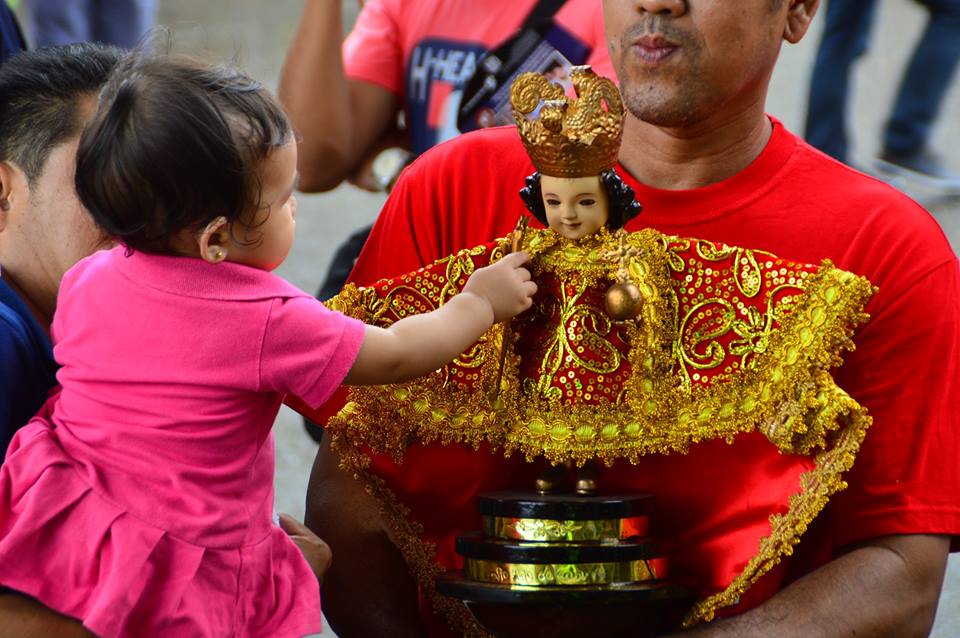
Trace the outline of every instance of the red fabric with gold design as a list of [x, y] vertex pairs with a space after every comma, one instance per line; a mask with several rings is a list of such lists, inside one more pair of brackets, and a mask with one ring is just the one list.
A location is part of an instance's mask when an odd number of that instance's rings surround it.
[[[712, 575], [702, 549], [726, 532], [681, 518], [690, 500], [662, 503], [654, 522], [664, 538], [685, 539], [676, 550], [679, 578], [704, 598], [690, 613], [690, 621], [709, 620], [717, 610], [730, 605], [789, 550], [841, 483], [838, 475], [849, 467], [870, 420], [833, 382], [826, 370], [837, 364], [873, 290], [869, 282], [831, 267], [795, 264], [766, 253], [695, 240], [667, 237], [653, 231], [612, 234], [604, 230], [588, 238], [569, 243], [551, 231], [531, 231], [524, 244], [538, 291], [533, 310], [515, 318], [502, 382], [498, 374], [504, 326], [495, 326], [462, 356], [426, 378], [397, 386], [355, 388], [349, 405], [330, 423], [334, 446], [388, 508], [394, 529], [425, 591], [431, 591], [434, 558], [411, 523], [425, 523], [418, 507], [410, 520], [393, 494], [365, 472], [364, 447], [401, 456], [414, 441], [479, 444], [490, 442], [502, 454], [520, 450], [527, 459], [628, 461], [641, 470], [615, 468], [601, 482], [633, 489], [650, 456], [667, 458], [719, 439], [729, 442], [759, 430], [767, 438], [745, 439], [734, 446], [768, 445], [789, 452], [764, 468], [769, 473], [752, 492], [753, 509], [737, 514], [737, 532], [723, 548], [725, 560]], [[434, 310], [460, 290], [475, 269], [500, 258], [507, 240], [459, 252], [426, 268], [360, 289], [349, 286], [330, 305], [368, 323], [386, 326], [408, 315]], [[635, 321], [614, 322], [604, 310], [606, 290], [624, 275], [643, 293], [641, 312]], [[439, 540], [441, 565], [456, 565], [449, 532]], [[453, 622], [470, 626], [461, 609], [438, 597], [436, 603], [449, 609]], [[633, 256], [623, 262], [615, 258], [618, 249]]]

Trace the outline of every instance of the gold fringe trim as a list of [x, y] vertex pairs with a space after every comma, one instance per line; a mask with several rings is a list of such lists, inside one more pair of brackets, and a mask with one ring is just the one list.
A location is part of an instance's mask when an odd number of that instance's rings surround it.
[[840, 475], [852, 467], [857, 453], [872, 420], [856, 402], [837, 387], [836, 392], [844, 395], [835, 399], [841, 406], [837, 417], [847, 422], [847, 427], [840, 430], [831, 449], [817, 454], [814, 468], [800, 476], [801, 491], [791, 496], [787, 514], [775, 514], [770, 517], [771, 534], [760, 540], [758, 553], [750, 560], [742, 572], [733, 579], [726, 589], [697, 603], [684, 620], [685, 627], [713, 620], [718, 609], [735, 604], [745, 591], [765, 574], [782, 561], [783, 557], [792, 555], [793, 549], [809, 526], [826, 505], [831, 495], [848, 487]]
[[401, 503], [394, 492], [388, 487], [383, 479], [375, 475], [369, 470], [370, 458], [343, 437], [333, 436], [331, 440], [332, 450], [339, 456], [341, 469], [351, 472], [369, 494], [377, 501], [380, 513], [384, 518], [398, 548], [408, 565], [422, 592], [429, 601], [435, 613], [446, 619], [451, 630], [468, 638], [495, 638], [481, 628], [462, 601], [443, 596], [436, 590], [435, 579], [446, 570], [436, 562], [436, 545], [422, 540], [423, 526], [411, 519], [411, 510]]
[[[850, 469], [872, 420], [860, 405], [839, 388], [834, 387], [829, 412], [836, 421], [844, 421], [848, 426], [839, 430], [831, 448], [816, 455], [813, 469], [800, 475], [801, 491], [790, 498], [787, 514], [770, 515], [770, 535], [760, 539], [758, 552], [724, 590], [696, 603], [684, 620], [684, 627], [712, 621], [719, 609], [735, 604], [748, 588], [793, 552], [794, 547], [833, 494], [847, 487], [840, 475]], [[445, 617], [452, 630], [468, 638], [493, 638], [479, 626], [461, 601], [443, 596], [436, 591], [435, 580], [445, 569], [436, 562], [436, 547], [422, 540], [423, 526], [411, 519], [411, 510], [400, 502], [384, 480], [369, 472], [370, 458], [351, 443], [342, 431], [331, 432], [333, 450], [339, 455], [342, 469], [352, 472], [378, 504], [399, 549], [434, 611]]]
[[623, 402], [592, 406], [562, 405], [520, 391], [517, 375], [519, 356], [510, 348], [504, 374], [504, 396], [517, 398], [490, 404], [484, 383], [495, 377], [495, 366], [481, 364], [486, 359], [495, 357], [503, 334], [502, 324], [491, 328], [475, 354], [482, 386], [469, 391], [448, 379], [442, 371], [403, 386], [352, 387], [349, 404], [329, 424], [332, 429], [346, 429], [345, 435], [377, 452], [390, 454], [399, 461], [410, 441], [468, 444], [475, 448], [485, 441], [509, 455], [518, 450], [529, 459], [542, 455], [554, 463], [571, 460], [579, 464], [594, 458], [609, 464], [620, 457], [636, 463], [643, 454], [685, 452], [692, 443], [721, 438], [730, 442], [737, 435], [759, 429], [784, 452], [806, 454], [825, 448], [828, 435], [836, 426], [828, 407], [834, 383], [828, 371], [842, 363], [841, 352], [854, 349], [852, 334], [868, 317], [862, 310], [875, 289], [868, 281], [825, 264], [821, 271], [805, 280], [805, 291], [770, 336], [766, 350], [754, 356], [753, 365], [731, 380], [687, 390], [679, 386], [675, 375], [662, 374], [666, 361], [658, 361], [636, 326], [630, 326], [633, 374], [625, 390]]

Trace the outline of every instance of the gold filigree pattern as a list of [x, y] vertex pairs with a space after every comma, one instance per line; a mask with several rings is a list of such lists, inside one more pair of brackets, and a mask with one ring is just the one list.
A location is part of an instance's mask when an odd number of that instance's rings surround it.
[[[622, 134], [624, 107], [618, 88], [608, 79], [597, 75], [588, 67], [575, 67], [570, 77], [579, 98], [575, 100], [568, 98], [561, 87], [549, 81], [540, 73], [528, 72], [519, 76], [512, 84], [510, 98], [515, 121], [526, 149], [538, 171], [544, 175], [569, 178], [598, 175], [617, 164]], [[538, 117], [533, 120], [528, 117], [539, 108]]]
[[[806, 418], [794, 418], [790, 438], [780, 435], [774, 442], [786, 452], [802, 441], [802, 453], [826, 446], [828, 433], [836, 428], [821, 409], [828, 400], [822, 389], [833, 384], [829, 376], [818, 374], [839, 364], [841, 350], [851, 347], [852, 330], [867, 317], [861, 311], [873, 288], [867, 281], [830, 266], [787, 273], [777, 260], [763, 272], [764, 288], [748, 306], [746, 298], [738, 296], [732, 272], [715, 274], [690, 254], [703, 249], [702, 241], [687, 249], [684, 268], [679, 273], [665, 253], [679, 254], [672, 241], [658, 247], [662, 236], [652, 230], [631, 234], [633, 241], [645, 247], [644, 257], [631, 265], [631, 276], [648, 297], [641, 320], [623, 325], [616, 331], [630, 346], [619, 367], [626, 369], [621, 387], [607, 382], [612, 359], [605, 366], [582, 365], [587, 358], [568, 351], [578, 343], [593, 343], [590, 350], [602, 353], [611, 340], [603, 322], [577, 321], [577, 332], [571, 336], [568, 322], [557, 322], [544, 330], [548, 339], [564, 344], [560, 368], [554, 350], [547, 349], [541, 374], [525, 373], [523, 385], [518, 376], [522, 356], [512, 349], [508, 357], [501, 400], [491, 406], [488, 397], [495, 370], [484, 363], [495, 357], [503, 326], [496, 326], [470, 351], [469, 368], [461, 366], [464, 358], [425, 379], [402, 386], [355, 388], [342, 416], [358, 419], [357, 404], [363, 404], [362, 439], [376, 450], [400, 456], [410, 435], [424, 441], [490, 443], [509, 453], [519, 451], [530, 457], [543, 455], [553, 462], [625, 458], [635, 461], [644, 454], [682, 452], [695, 442], [719, 438], [731, 441], [737, 434], [763, 428], [790, 406], [799, 406]], [[536, 277], [555, 276], [574, 296], [613, 280], [615, 266], [602, 258], [603, 246], [571, 245], [547, 231], [538, 231], [523, 246], [533, 256]], [[367, 293], [348, 287], [338, 304], [364, 319], [383, 314], [366, 299], [360, 308], [344, 301]], [[539, 338], [520, 320], [514, 329], [514, 340], [524, 336], [526, 348]], [[700, 289], [717, 288], [730, 299], [708, 300]], [[713, 316], [713, 330], [706, 332], [702, 318]], [[611, 244], [615, 237], [601, 234], [599, 244]], [[675, 300], [659, 291], [676, 289]], [[718, 320], [713, 309], [725, 309]], [[567, 308], [564, 319], [574, 317]]]
[[[771, 535], [761, 542], [759, 553], [726, 590], [697, 604], [687, 621], [710, 620], [717, 608], [731, 604], [790, 549], [833, 493], [845, 486], [839, 475], [849, 468], [870, 421], [864, 410], [835, 384], [829, 370], [840, 364], [842, 351], [853, 348], [852, 333], [867, 317], [862, 310], [874, 290], [870, 282], [825, 263], [818, 267], [787, 262], [770, 254], [647, 231], [625, 234], [602, 231], [588, 240], [572, 243], [549, 231], [529, 232], [523, 247], [532, 257], [531, 269], [541, 288], [540, 311], [514, 320], [499, 399], [490, 401], [503, 325], [494, 326], [466, 355], [426, 378], [400, 386], [353, 388], [350, 401], [329, 424], [337, 447], [354, 451], [365, 447], [401, 458], [409, 442], [487, 444], [507, 455], [543, 456], [552, 462], [626, 459], [635, 464], [645, 455], [684, 452], [697, 442], [722, 439], [730, 443], [741, 433], [760, 431], [784, 453], [815, 456], [815, 468], [802, 477], [803, 490], [792, 499], [787, 514], [771, 517]], [[464, 251], [415, 273], [365, 289], [349, 287], [331, 305], [361, 319], [383, 324], [441, 303], [461, 289], [470, 271], [503, 256], [504, 239], [490, 246]], [[608, 255], [625, 244], [635, 251], [626, 271], [645, 299], [639, 319], [617, 324], [594, 313], [621, 266]], [[405, 553], [426, 591], [432, 592], [432, 551], [413, 544], [411, 522], [395, 512], [395, 532], [411, 550]], [[347, 464], [357, 470], [360, 454]]]

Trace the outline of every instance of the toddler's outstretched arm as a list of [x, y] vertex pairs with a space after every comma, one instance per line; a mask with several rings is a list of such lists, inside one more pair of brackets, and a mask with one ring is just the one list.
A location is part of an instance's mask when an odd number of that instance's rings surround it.
[[367, 325], [363, 344], [354, 365], [343, 383], [350, 385], [383, 384], [402, 382], [436, 370], [459, 355], [495, 323], [509, 318], [530, 307], [536, 288], [528, 270], [522, 267], [530, 258], [524, 253], [513, 253], [496, 263], [476, 271], [471, 275], [462, 292], [434, 312], [405, 318], [386, 329]]

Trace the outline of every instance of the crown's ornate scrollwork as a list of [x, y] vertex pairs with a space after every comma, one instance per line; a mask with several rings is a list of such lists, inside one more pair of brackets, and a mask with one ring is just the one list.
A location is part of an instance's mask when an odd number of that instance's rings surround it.
[[[531, 72], [521, 75], [514, 83], [511, 90], [511, 103], [520, 134], [527, 151], [539, 172], [553, 177], [572, 178], [595, 175], [612, 168], [617, 163], [623, 128], [624, 107], [618, 88], [609, 79], [596, 75], [589, 66], [573, 67], [572, 81], [579, 98], [571, 99], [565, 95], [562, 87], [547, 80], [543, 75]], [[539, 107], [537, 117], [530, 119]]]

